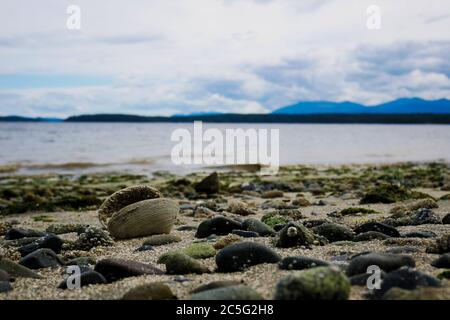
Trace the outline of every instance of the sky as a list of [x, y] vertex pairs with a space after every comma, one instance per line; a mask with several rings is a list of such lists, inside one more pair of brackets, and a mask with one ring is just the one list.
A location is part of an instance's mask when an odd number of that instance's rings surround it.
[[[63, 117], [79, 114], [118, 113], [149, 115], [166, 115], [207, 112], [265, 113], [300, 101], [351, 101], [372, 105], [403, 97], [420, 97], [426, 99], [450, 98], [450, 0], [223, 0], [39, 0], [2, 0], [0, 4], [0, 115]], [[367, 8], [375, 4], [380, 10], [380, 29], [372, 30], [367, 27]], [[71, 4], [80, 8], [80, 29], [69, 29], [66, 22], [71, 16], [66, 10]]]

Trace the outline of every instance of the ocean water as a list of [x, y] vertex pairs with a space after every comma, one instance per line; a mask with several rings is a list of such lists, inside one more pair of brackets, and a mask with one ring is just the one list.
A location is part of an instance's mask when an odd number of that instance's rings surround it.
[[[45, 172], [76, 173], [123, 171], [132, 173], [149, 174], [157, 170], [167, 170], [178, 173], [184, 173], [206, 167], [205, 165], [176, 165], [171, 158], [172, 148], [178, 143], [171, 141], [171, 135], [174, 130], [184, 128], [192, 132], [193, 124], [165, 123], [0, 123], [0, 165], [21, 164], [17, 173], [41, 173]], [[371, 125], [289, 124], [204, 124], [204, 129], [216, 128], [222, 131], [226, 129], [279, 129], [279, 164], [331, 164], [391, 163], [405, 161], [450, 161], [450, 126], [442, 125]]]

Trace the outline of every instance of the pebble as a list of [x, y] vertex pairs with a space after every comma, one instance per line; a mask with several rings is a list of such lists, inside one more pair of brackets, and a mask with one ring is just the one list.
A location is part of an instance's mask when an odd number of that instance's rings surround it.
[[0, 281], [9, 281], [11, 280], [11, 276], [5, 271], [0, 269]]
[[262, 193], [261, 197], [265, 199], [270, 199], [283, 197], [283, 193], [282, 191], [274, 190], [269, 190], [271, 191], [266, 191]]
[[100, 246], [104, 246], [106, 247], [111, 246], [115, 243], [107, 231], [99, 228], [90, 226], [85, 229], [74, 242], [66, 244], [63, 246], [65, 249], [76, 250], [88, 251], [93, 248]]
[[446, 268], [450, 269], [450, 253], [449, 253], [441, 255], [439, 258], [438, 258], [434, 260], [431, 264], [433, 267], [438, 268]]
[[242, 224], [242, 228], [245, 230], [255, 232], [264, 237], [265, 236], [273, 236], [275, 233], [274, 229], [271, 228], [271, 227], [257, 219], [253, 218], [247, 218]]
[[213, 173], [206, 177], [194, 186], [196, 192], [200, 193], [213, 194], [218, 192], [220, 184], [219, 179], [217, 172], [213, 172]]
[[62, 246], [64, 242], [63, 240], [55, 235], [51, 234], [50, 234], [42, 238], [41, 238], [31, 243], [21, 247], [18, 250], [20, 253], [22, 257], [23, 257], [39, 249], [45, 248], [50, 249], [55, 253], [59, 253], [61, 250]]
[[163, 263], [166, 267], [166, 273], [169, 274], [181, 275], [186, 274], [201, 274], [210, 272], [208, 268], [193, 258], [184, 253], [180, 252], [170, 252], [163, 255], [158, 261], [158, 263]]
[[152, 246], [159, 246], [173, 243], [180, 242], [181, 238], [175, 235], [169, 234], [161, 234], [157, 235], [153, 235], [149, 237], [144, 240], [143, 245]]
[[361, 225], [354, 230], [358, 234], [371, 231], [374, 231], [382, 233], [390, 237], [399, 237], [401, 236], [397, 229], [387, 224], [378, 222], [369, 222]]
[[384, 294], [388, 292], [390, 289], [395, 287], [408, 290], [413, 290], [419, 287], [437, 287], [441, 286], [440, 280], [434, 277], [408, 267], [402, 267], [402, 268], [388, 273], [381, 283], [381, 288], [372, 291], [372, 296], [375, 298], [382, 298]]
[[53, 224], [48, 227], [47, 226], [46, 232], [49, 233], [58, 234], [56, 235], [62, 234], [73, 233], [77, 233], [78, 235], [84, 232], [89, 227], [88, 225], [78, 224]]
[[234, 243], [239, 242], [244, 238], [234, 234], [230, 234], [224, 237], [223, 237], [213, 244], [213, 247], [217, 250], [223, 249], [224, 248]]
[[429, 231], [416, 231], [414, 232], [404, 233], [402, 237], [409, 238], [432, 238], [437, 237], [436, 233]]
[[311, 231], [301, 224], [294, 222], [288, 222], [280, 232], [279, 236], [277, 240], [276, 245], [278, 247], [286, 248], [300, 246], [309, 246], [313, 244], [315, 239], [314, 235]]
[[422, 208], [415, 212], [412, 219], [412, 225], [433, 224], [440, 224], [442, 223], [439, 217], [435, 214], [433, 210], [426, 208]]
[[265, 263], [278, 263], [282, 258], [274, 251], [268, 247], [262, 244], [253, 242], [240, 242], [242, 243], [233, 244], [219, 251], [216, 257], [217, 270], [220, 272], [234, 272], [243, 270], [250, 266]]
[[208, 243], [194, 243], [183, 249], [183, 253], [184, 253], [191, 257], [195, 259], [205, 259], [216, 256], [216, 250], [213, 246]]
[[30, 229], [14, 228], [12, 228], [6, 232], [4, 239], [7, 240], [14, 240], [23, 238], [36, 237], [43, 237], [47, 234], [43, 232]]
[[445, 253], [450, 253], [450, 233], [442, 236], [436, 240], [433, 244], [428, 247], [427, 248], [426, 252], [429, 253], [436, 253], [440, 254]]
[[63, 263], [61, 260], [53, 250], [45, 248], [44, 248], [33, 251], [33, 252], [20, 259], [19, 264], [31, 269], [39, 269], [44, 268], [55, 267], [63, 265]]
[[155, 249], [152, 246], [143, 244], [144, 245], [142, 245], [135, 250], [135, 252], [153, 251]]
[[415, 253], [420, 252], [420, 249], [416, 247], [408, 246], [394, 246], [396, 247], [392, 247], [386, 250], [386, 253], [396, 254], [400, 254]]
[[238, 285], [236, 286], [228, 286], [204, 291], [196, 293], [191, 295], [191, 300], [226, 300], [230, 301], [241, 300], [263, 300], [263, 297], [257, 292], [253, 289], [247, 286], [243, 285]]
[[278, 265], [280, 269], [287, 270], [300, 270], [312, 268], [320, 266], [327, 266], [330, 264], [327, 262], [322, 260], [304, 256], [298, 256], [294, 257], [287, 257], [281, 260]]
[[276, 286], [275, 299], [278, 300], [346, 300], [349, 296], [351, 287], [349, 279], [337, 268], [333, 267], [318, 267], [302, 271], [298, 271], [282, 279]]
[[1, 259], [0, 260], [0, 269], [8, 273], [10, 276], [15, 277], [32, 278], [36, 279], [40, 279], [43, 277], [38, 274], [32, 270], [26, 267], [8, 259], [4, 258], [3, 258]]
[[[80, 278], [80, 287], [96, 284], [103, 284], [107, 282], [104, 276], [98, 272], [91, 270], [84, 272], [81, 273]], [[59, 285], [58, 288], [61, 289], [68, 289], [67, 284], [67, 280], [63, 280]]]
[[177, 298], [173, 293], [168, 285], [163, 283], [150, 283], [144, 284], [131, 289], [127, 292], [126, 292], [122, 298], [122, 300], [172, 300]]
[[209, 218], [215, 215], [215, 212], [207, 207], [199, 206], [197, 207], [196, 207], [193, 213], [193, 216], [196, 218]]
[[389, 238], [389, 236], [383, 233], [382, 233], [375, 231], [370, 231], [362, 233], [361, 233], [355, 236], [353, 240], [356, 242], [365, 241], [380, 240], [384, 240], [388, 238]]
[[391, 272], [389, 271], [395, 270], [403, 266], [415, 267], [415, 263], [414, 259], [408, 256], [397, 255], [386, 253], [381, 253], [371, 252], [373, 253], [362, 254], [352, 258], [348, 267], [347, 271], [347, 275], [350, 276], [366, 273], [369, 266], [375, 265], [386, 272]]
[[450, 213], [447, 214], [443, 217], [442, 222], [444, 224], [450, 224]]
[[313, 231], [319, 235], [324, 237], [331, 242], [341, 241], [345, 241], [347, 240], [352, 241], [355, 235], [353, 231], [348, 227], [343, 225], [331, 223], [327, 223], [316, 227], [312, 228]]
[[389, 290], [383, 297], [384, 300], [406, 300], [410, 301], [425, 300], [450, 300], [450, 293], [448, 289], [442, 288], [429, 288], [427, 287], [423, 288], [419, 288], [412, 290], [407, 290], [395, 287]]
[[0, 281], [0, 293], [6, 293], [12, 291], [13, 289], [10, 282], [8, 281]]
[[226, 235], [230, 233], [236, 229], [242, 229], [242, 224], [239, 222], [222, 216], [218, 216], [204, 221], [198, 226], [195, 237], [200, 238], [205, 238], [212, 234], [221, 235]]
[[197, 226], [185, 225], [179, 227], [175, 230], [180, 231], [192, 231], [197, 230]]
[[129, 277], [144, 275], [160, 275], [165, 273], [163, 271], [151, 265], [129, 260], [114, 258], [108, 258], [100, 261], [96, 263], [94, 270], [98, 272], [103, 275], [108, 282], [112, 282], [121, 279]]
[[256, 212], [251, 209], [246, 203], [238, 200], [232, 200], [229, 202], [228, 209], [231, 213], [243, 216], [246, 216], [256, 214]]
[[95, 265], [96, 261], [94, 257], [88, 256], [83, 256], [75, 258], [74, 258], [66, 262], [65, 265], [69, 266], [70, 265], [86, 266], [91, 265]]
[[232, 280], [223, 280], [219, 281], [215, 281], [202, 285], [191, 291], [191, 294], [197, 293], [214, 289], [232, 286], [236, 286], [241, 284], [240, 282]]
[[232, 234], [235, 234], [244, 238], [248, 238], [259, 237], [259, 234], [257, 232], [242, 230], [234, 230], [233, 229]]

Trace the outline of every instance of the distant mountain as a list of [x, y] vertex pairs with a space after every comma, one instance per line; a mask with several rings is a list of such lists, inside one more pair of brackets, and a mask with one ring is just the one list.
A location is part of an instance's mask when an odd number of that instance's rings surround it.
[[367, 106], [351, 102], [327, 102], [323, 101], [311, 102], [300, 102], [296, 104], [278, 109], [272, 112], [274, 114], [450, 114], [450, 100], [445, 99], [435, 100], [425, 100], [418, 98], [403, 98], [386, 103], [374, 106]]
[[0, 116], [0, 122], [62, 122], [63, 120], [64, 119], [54, 118], [34, 118], [18, 116]]
[[224, 114], [220, 112], [194, 112], [196, 113], [180, 114], [175, 114], [171, 117], [185, 117], [198, 116], [202, 116], [217, 115]]

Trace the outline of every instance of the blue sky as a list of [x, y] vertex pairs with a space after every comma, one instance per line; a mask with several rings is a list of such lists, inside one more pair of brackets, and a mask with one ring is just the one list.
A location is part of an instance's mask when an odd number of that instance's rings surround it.
[[[193, 112], [265, 112], [303, 100], [353, 101], [371, 105], [398, 98], [415, 96], [427, 99], [450, 98], [450, 2], [446, 0], [302, 0], [136, 0], [125, 3], [121, 1], [57, 0], [2, 0], [0, 14], [0, 115], [17, 114], [28, 116], [62, 117], [84, 113], [126, 113], [152, 115], [166, 115]], [[66, 9], [72, 3], [81, 8], [81, 30], [68, 30]], [[374, 4], [381, 8], [381, 30], [367, 30], [367, 7]]]

